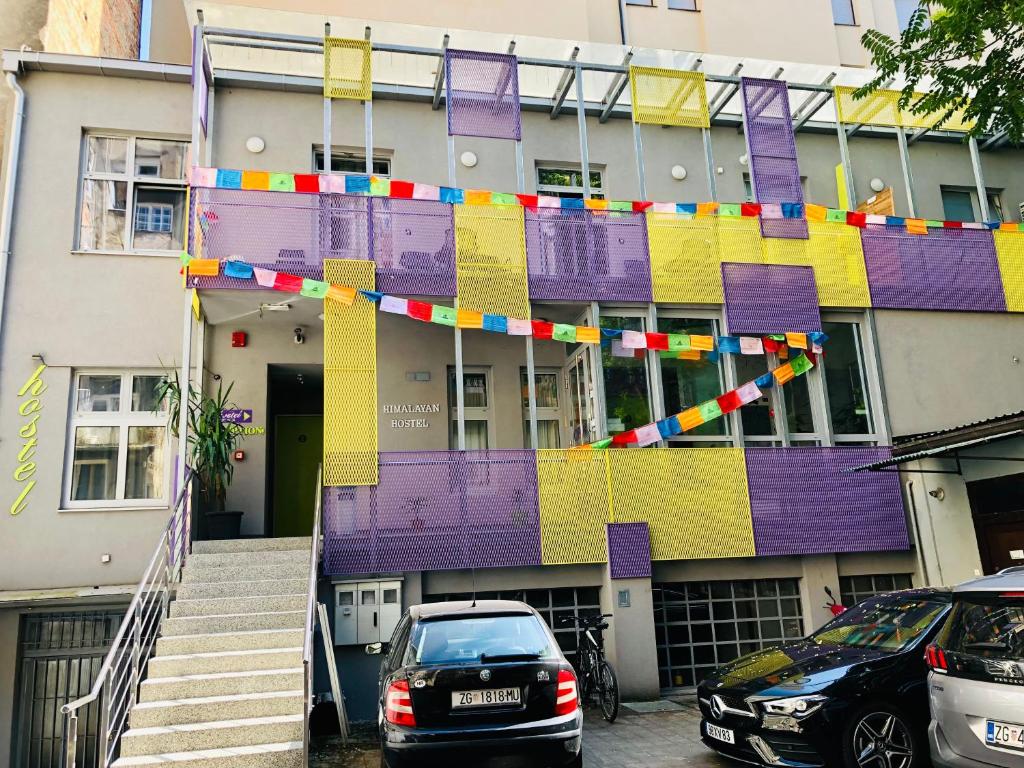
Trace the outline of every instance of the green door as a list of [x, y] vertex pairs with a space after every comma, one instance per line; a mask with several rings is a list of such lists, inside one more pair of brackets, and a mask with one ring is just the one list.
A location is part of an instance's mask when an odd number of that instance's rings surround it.
[[316, 477], [318, 466], [322, 460], [323, 448], [323, 415], [279, 415], [275, 419], [274, 462], [273, 534], [277, 537], [290, 536], [308, 536], [312, 534]]

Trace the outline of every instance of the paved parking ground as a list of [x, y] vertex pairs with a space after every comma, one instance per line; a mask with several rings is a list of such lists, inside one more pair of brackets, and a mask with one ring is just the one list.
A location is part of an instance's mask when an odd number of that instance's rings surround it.
[[[683, 765], [689, 768], [735, 768], [733, 764], [719, 757], [702, 745], [699, 736], [699, 714], [694, 703], [681, 701], [682, 706], [674, 711], [638, 713], [623, 707], [617, 720], [612, 724], [605, 723], [597, 710], [588, 710], [584, 724], [584, 765], [588, 768], [675, 768]], [[335, 737], [313, 743], [310, 764], [313, 768], [378, 768], [379, 752], [366, 741], [343, 750]], [[362, 737], [367, 740], [372, 736], [368, 730]]]

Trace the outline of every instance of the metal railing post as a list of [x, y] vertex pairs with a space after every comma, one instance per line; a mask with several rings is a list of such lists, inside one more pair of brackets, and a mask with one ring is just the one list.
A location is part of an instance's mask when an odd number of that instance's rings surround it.
[[99, 697], [97, 705], [99, 709], [97, 743], [97, 761], [99, 768], [107, 768], [110, 762], [109, 758], [110, 744], [110, 709], [113, 697], [112, 682], [109, 676], [102, 687], [103, 695]]
[[140, 665], [141, 647], [141, 619], [142, 601], [138, 600], [135, 605], [133, 621], [132, 644], [132, 655], [131, 688], [129, 692], [129, 708], [135, 704], [141, 675]]
[[66, 737], [66, 747], [64, 768], [75, 768], [77, 745], [77, 737], [78, 719], [77, 712], [73, 712], [65, 716], [66, 726], [65, 739]]

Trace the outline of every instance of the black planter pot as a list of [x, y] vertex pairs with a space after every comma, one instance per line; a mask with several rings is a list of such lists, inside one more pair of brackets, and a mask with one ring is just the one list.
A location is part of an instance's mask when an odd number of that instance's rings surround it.
[[236, 539], [240, 537], [240, 525], [243, 511], [206, 511], [204, 515], [205, 519], [205, 538], [209, 540]]

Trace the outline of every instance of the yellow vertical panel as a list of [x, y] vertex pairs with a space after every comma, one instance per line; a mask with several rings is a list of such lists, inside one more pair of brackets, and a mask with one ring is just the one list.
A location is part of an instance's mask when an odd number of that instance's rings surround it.
[[702, 72], [696, 72], [638, 66], [630, 66], [629, 71], [632, 101], [633, 122], [640, 123], [700, 128], [710, 127], [705, 76]]
[[709, 448], [675, 449], [642, 448], [613, 450], [608, 453], [613, 522], [649, 522], [652, 560], [700, 559], [753, 556], [755, 552], [744, 453], [740, 448]]
[[1007, 310], [1011, 312], [1024, 312], [1024, 232], [998, 231], [993, 232], [996, 251], [1006, 299]]
[[[350, 307], [328, 299], [324, 304], [324, 485], [331, 486], [374, 485], [378, 483], [378, 454], [376, 339], [376, 308], [372, 302], [357, 299]], [[324, 280], [364, 289], [374, 289], [374, 261], [354, 259], [325, 259], [324, 264]]]
[[324, 97], [329, 98], [341, 98], [368, 101], [372, 99], [371, 42], [367, 40], [326, 37], [324, 41]]
[[763, 238], [762, 243], [765, 264], [808, 266], [813, 268], [818, 291], [819, 305], [823, 307], [871, 307], [866, 270], [858, 228], [835, 222], [812, 222], [808, 223], [809, 239]]
[[542, 564], [567, 564], [598, 563], [607, 561], [606, 525], [608, 518], [606, 451], [592, 451], [565, 449], [542, 449], [537, 451], [537, 463], [540, 509]]
[[524, 209], [517, 205], [454, 205], [455, 228], [457, 295], [459, 308], [525, 319], [530, 318], [530, 308], [527, 278]]
[[836, 86], [833, 90], [839, 122], [848, 124], [857, 123], [872, 125], [898, 127], [903, 125], [905, 115], [898, 105], [900, 91], [879, 89], [861, 99], [855, 99], [853, 95], [857, 88], [849, 86]]
[[714, 217], [700, 218], [686, 218], [677, 214], [647, 212], [646, 217], [651, 267], [653, 296], [654, 302], [675, 303], [721, 303], [723, 299], [721, 279], [717, 256], [717, 221]]
[[[760, 223], [757, 218], [747, 217], [743, 218], [718, 218], [718, 240], [719, 262], [760, 263], [763, 257], [761, 242]], [[716, 265], [720, 280], [720, 267]]]

